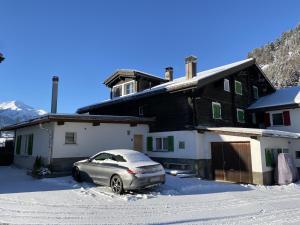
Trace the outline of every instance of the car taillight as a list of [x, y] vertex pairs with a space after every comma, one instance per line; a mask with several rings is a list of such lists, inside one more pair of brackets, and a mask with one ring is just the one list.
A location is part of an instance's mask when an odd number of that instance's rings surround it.
[[126, 171], [130, 174], [136, 174], [136, 171], [134, 171], [130, 169], [129, 169]]

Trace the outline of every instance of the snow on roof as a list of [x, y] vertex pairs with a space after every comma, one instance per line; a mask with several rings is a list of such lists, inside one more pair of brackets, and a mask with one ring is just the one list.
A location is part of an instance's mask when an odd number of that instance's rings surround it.
[[235, 134], [244, 135], [250, 135], [270, 137], [274, 137], [289, 138], [297, 139], [300, 138], [300, 133], [296, 133], [283, 131], [267, 129], [250, 128], [232, 127], [208, 127], [198, 126], [197, 129], [206, 131], [217, 132], [221, 132]]
[[67, 122], [87, 122], [91, 123], [95, 122], [104, 123], [122, 123], [147, 124], [155, 121], [155, 119], [154, 118], [142, 117], [126, 116], [106, 115], [99, 115], [77, 114], [47, 114], [42, 116], [38, 117], [22, 122], [4, 127], [0, 128], [0, 131], [9, 131], [14, 130], [25, 127], [41, 124], [49, 122], [54, 122], [58, 121]]
[[297, 87], [291, 87], [287, 88], [279, 89], [275, 92], [271, 94], [260, 98], [247, 109], [250, 109], [266, 108], [268, 107], [281, 106], [293, 104], [300, 104], [300, 86], [295, 86]]
[[138, 97], [142, 97], [142, 96], [156, 93], [173, 91], [186, 88], [200, 84], [199, 82], [201, 81], [201, 84], [204, 85], [206, 84], [206, 80], [216, 76], [216, 77], [222, 73], [229, 70], [243, 65], [254, 64], [255, 64], [255, 59], [251, 58], [244, 60], [233, 63], [218, 67], [208, 70], [200, 72], [198, 72], [196, 76], [188, 80], [187, 80], [185, 76], [175, 79], [172, 81], [167, 82], [153, 87], [151, 89], [147, 89], [140, 92], [134, 93], [126, 96], [122, 96], [112, 99], [108, 100], [78, 109], [77, 112], [81, 113], [87, 111], [85, 110], [91, 107], [95, 107], [106, 104], [116, 102], [129, 100]]

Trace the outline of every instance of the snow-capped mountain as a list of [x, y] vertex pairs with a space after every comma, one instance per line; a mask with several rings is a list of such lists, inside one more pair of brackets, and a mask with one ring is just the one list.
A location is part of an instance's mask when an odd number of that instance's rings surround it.
[[6, 101], [8, 102], [4, 102], [0, 103], [0, 127], [1, 127], [31, 119], [35, 117], [37, 117], [46, 114], [47, 112], [41, 109], [37, 110], [19, 101]]

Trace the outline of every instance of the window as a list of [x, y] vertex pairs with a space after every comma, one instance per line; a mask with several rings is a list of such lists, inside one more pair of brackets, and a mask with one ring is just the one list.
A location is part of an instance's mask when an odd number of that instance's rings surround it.
[[245, 123], [245, 113], [243, 109], [237, 109], [237, 122], [241, 123]]
[[272, 125], [275, 126], [279, 126], [284, 124], [283, 121], [283, 114], [281, 113], [275, 113], [273, 114], [272, 115]]
[[112, 155], [112, 160], [119, 162], [126, 162], [126, 161], [123, 156], [119, 155]]
[[134, 85], [134, 82], [131, 82], [124, 84], [125, 89], [124, 87], [125, 92], [124, 95], [126, 95], [130, 94], [134, 92], [134, 87], [133, 89]]
[[230, 83], [228, 79], [224, 79], [224, 90], [228, 92], [230, 92]]
[[65, 144], [76, 144], [76, 133], [74, 132], [66, 132], [65, 135]]
[[221, 104], [216, 102], [212, 102], [212, 109], [213, 119], [221, 119]]
[[162, 137], [164, 138], [156, 138], [156, 150], [160, 151], [161, 150], [168, 150], [168, 138], [166, 137]]
[[170, 136], [166, 137], [161, 137], [155, 138], [155, 147], [157, 147], [153, 150], [155, 151], [172, 151], [173, 153], [174, 149], [174, 138], [173, 136]]
[[253, 95], [254, 99], [258, 99], [259, 98], [258, 87], [256, 86], [252, 86]]
[[235, 93], [239, 95], [242, 95], [242, 83], [238, 81], [235, 81]]
[[123, 86], [121, 85], [116, 85], [118, 86], [114, 86], [112, 90], [113, 94], [113, 97], [118, 97], [122, 96], [123, 88], [122, 90]]
[[94, 156], [94, 160], [99, 161], [103, 161], [109, 159], [113, 158], [112, 157], [111, 154], [105, 153], [101, 153], [95, 157]]
[[130, 81], [128, 82], [114, 86], [112, 89], [112, 96], [115, 97], [125, 96], [131, 94], [135, 92], [135, 81]]
[[22, 135], [18, 135], [17, 137], [16, 150], [16, 154], [19, 155], [21, 151], [22, 139]]
[[300, 159], [300, 151], [295, 151], [295, 155], [296, 159]]
[[183, 141], [179, 141], [179, 149], [185, 149], [185, 142]]

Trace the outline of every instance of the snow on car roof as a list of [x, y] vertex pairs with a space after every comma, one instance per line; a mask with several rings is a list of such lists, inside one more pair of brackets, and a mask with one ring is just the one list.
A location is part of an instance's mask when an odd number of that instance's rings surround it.
[[288, 105], [293, 104], [300, 104], [300, 86], [295, 86], [297, 87], [292, 87], [280, 89], [277, 90], [273, 93], [269, 95], [260, 98], [247, 109], [254, 109], [271, 107]]

